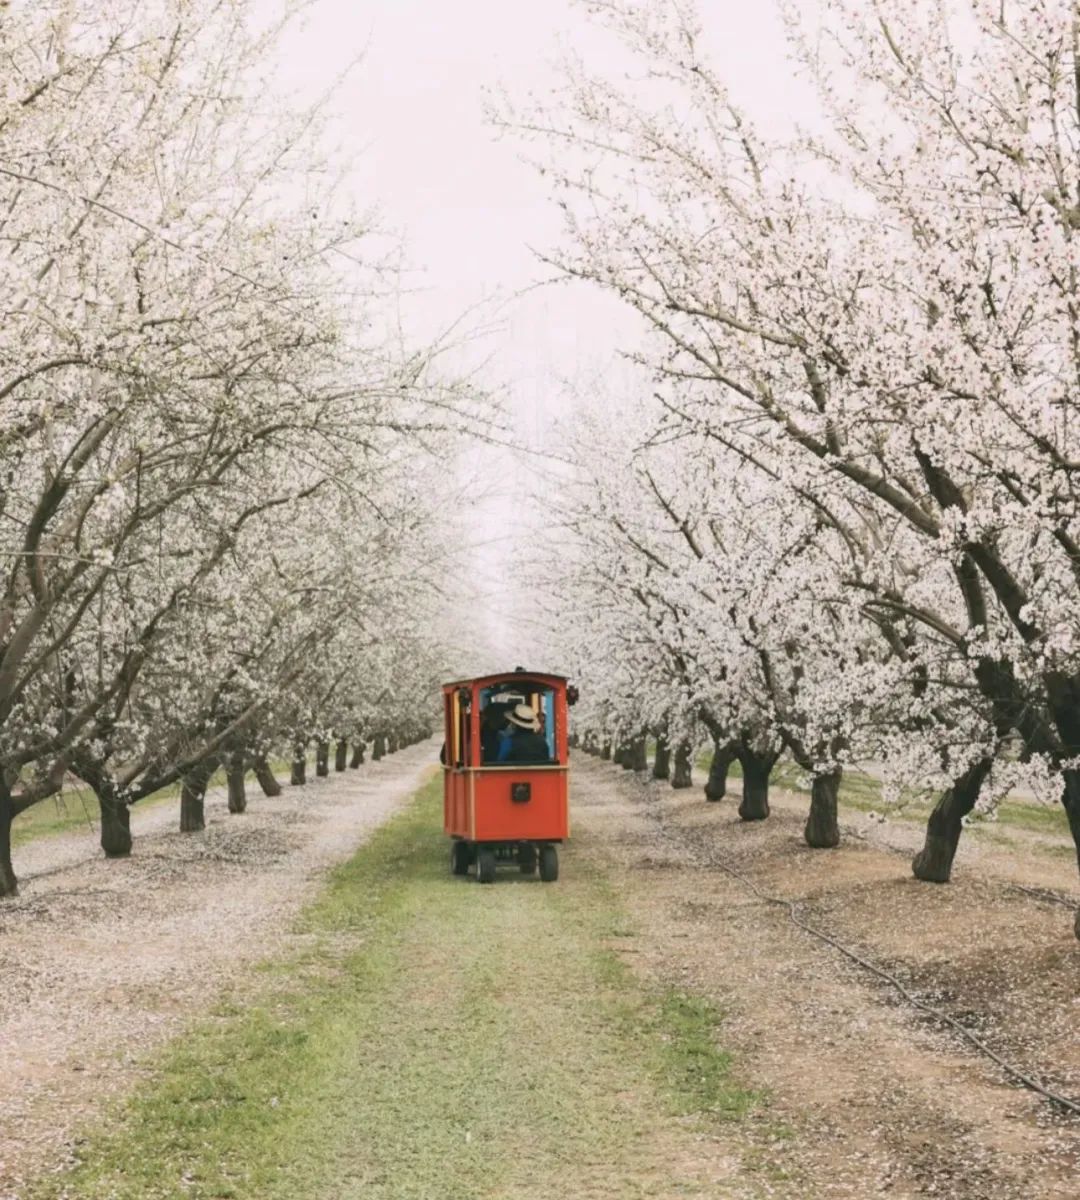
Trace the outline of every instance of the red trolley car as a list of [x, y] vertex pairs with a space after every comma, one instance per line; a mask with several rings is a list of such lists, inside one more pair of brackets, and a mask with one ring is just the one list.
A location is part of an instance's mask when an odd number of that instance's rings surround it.
[[464, 876], [474, 864], [480, 883], [494, 882], [497, 861], [513, 861], [526, 876], [538, 871], [542, 881], [551, 882], [558, 878], [558, 845], [569, 836], [567, 707], [577, 696], [564, 677], [517, 670], [511, 673], [443, 684], [445, 728], [444, 771], [444, 830], [451, 838], [451, 871]]

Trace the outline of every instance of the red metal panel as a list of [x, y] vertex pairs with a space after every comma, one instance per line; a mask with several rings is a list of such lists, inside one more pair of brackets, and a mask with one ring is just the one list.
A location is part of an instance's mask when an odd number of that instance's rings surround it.
[[[567, 774], [565, 770], [532, 770], [526, 767], [521, 769], [492, 769], [475, 773], [476, 800], [476, 818], [475, 841], [560, 840], [568, 837]], [[531, 800], [516, 804], [511, 798], [512, 783], [530, 783]]]

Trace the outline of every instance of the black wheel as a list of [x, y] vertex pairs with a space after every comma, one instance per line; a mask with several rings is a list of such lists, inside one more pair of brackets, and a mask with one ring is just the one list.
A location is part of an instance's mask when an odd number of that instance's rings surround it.
[[480, 883], [489, 884], [495, 882], [496, 862], [494, 851], [488, 848], [482, 848], [477, 851], [476, 857], [477, 871], [477, 878]]
[[539, 858], [539, 872], [542, 882], [555, 882], [558, 878], [559, 870], [557, 848], [553, 845], [546, 845], [541, 848]]
[[467, 842], [456, 840], [451, 843], [451, 870], [453, 875], [460, 876], [466, 875], [470, 866], [471, 856]]
[[530, 844], [526, 844], [519, 847], [518, 852], [518, 863], [520, 871], [523, 875], [531, 875], [535, 873], [537, 865], [537, 854], [536, 847]]

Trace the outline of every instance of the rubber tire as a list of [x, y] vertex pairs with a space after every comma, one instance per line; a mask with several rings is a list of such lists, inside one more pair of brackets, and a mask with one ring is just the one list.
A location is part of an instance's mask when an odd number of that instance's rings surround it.
[[451, 873], [456, 876], [467, 876], [471, 863], [471, 854], [467, 842], [456, 840], [451, 843]]
[[559, 869], [557, 848], [553, 845], [545, 845], [540, 849], [539, 862], [539, 869], [540, 879], [544, 882], [553, 882], [557, 880], [559, 875]]
[[518, 848], [518, 861], [519, 869], [522, 875], [530, 876], [535, 874], [537, 867], [538, 857], [536, 847], [531, 845], [525, 845]]
[[477, 878], [481, 884], [490, 884], [495, 881], [496, 867], [496, 861], [494, 851], [487, 848], [477, 850], [476, 858]]

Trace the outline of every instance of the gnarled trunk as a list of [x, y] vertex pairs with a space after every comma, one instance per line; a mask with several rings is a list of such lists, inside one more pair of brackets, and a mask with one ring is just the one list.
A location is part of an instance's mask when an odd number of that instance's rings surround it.
[[10, 790], [4, 779], [0, 777], [0, 898], [17, 895], [17, 881], [14, 873], [11, 855], [11, 827], [14, 816], [14, 809]]
[[181, 792], [180, 832], [199, 832], [205, 828], [205, 815], [204, 806], [206, 789], [209, 781], [217, 767], [217, 760], [211, 759], [197, 765], [183, 778]]
[[253, 763], [253, 769], [257, 782], [266, 797], [275, 797], [281, 795], [282, 789], [268, 761], [263, 755], [255, 759]]
[[353, 743], [353, 752], [349, 764], [350, 769], [356, 769], [364, 763], [364, 741], [358, 740]]
[[683, 741], [675, 748], [673, 768], [670, 779], [672, 789], [683, 789], [692, 787], [692, 748], [689, 742]]
[[245, 812], [247, 803], [246, 796], [245, 779], [246, 769], [244, 752], [238, 749], [229, 755], [227, 769], [227, 779], [228, 811], [232, 814], [241, 814]]
[[87, 781], [95, 792], [100, 807], [100, 845], [107, 858], [129, 857], [133, 843], [130, 827], [130, 808], [118, 794], [115, 782], [106, 774]]
[[317, 777], [326, 777], [329, 773], [329, 742], [322, 740], [317, 740], [316, 745], [316, 773]]
[[386, 741], [384, 735], [378, 734], [373, 738], [372, 761], [380, 761], [386, 754]]
[[296, 743], [294, 747], [291, 765], [290, 780], [291, 785], [300, 786], [306, 784], [306, 743]]
[[[1062, 802], [1066, 812], [1077, 855], [1078, 865], [1080, 867], [1080, 771], [1068, 770], [1064, 772], [1064, 787], [1062, 797]], [[1074, 924], [1074, 933], [1080, 940], [1080, 909], [1078, 907]]]
[[714, 749], [710, 765], [708, 777], [704, 789], [704, 794], [707, 801], [712, 802], [718, 802], [726, 796], [728, 773], [731, 765], [736, 759], [735, 749], [729, 744], [718, 743], [714, 741]]
[[334, 766], [336, 772], [341, 772], [346, 770], [348, 758], [348, 749], [346, 740], [340, 738], [335, 745], [335, 761]]
[[842, 778], [842, 769], [831, 772], [813, 775], [810, 808], [804, 831], [804, 838], [807, 844], [814, 848], [831, 848], [839, 845], [840, 835], [838, 823], [838, 791]]
[[742, 746], [738, 751], [737, 756], [743, 771], [743, 795], [738, 810], [739, 817], [745, 821], [754, 821], [767, 819], [770, 812], [768, 800], [770, 774], [778, 756], [774, 753], [760, 754], [748, 747]]
[[665, 733], [660, 733], [657, 738], [652, 774], [653, 778], [657, 780], [666, 780], [670, 778], [671, 764], [671, 748]]
[[972, 811], [983, 783], [991, 768], [992, 759], [983, 759], [967, 770], [942, 795], [928, 818], [923, 848], [916, 854], [912, 864], [913, 875], [920, 880], [941, 883], [949, 882], [953, 862], [963, 827], [962, 819]]

